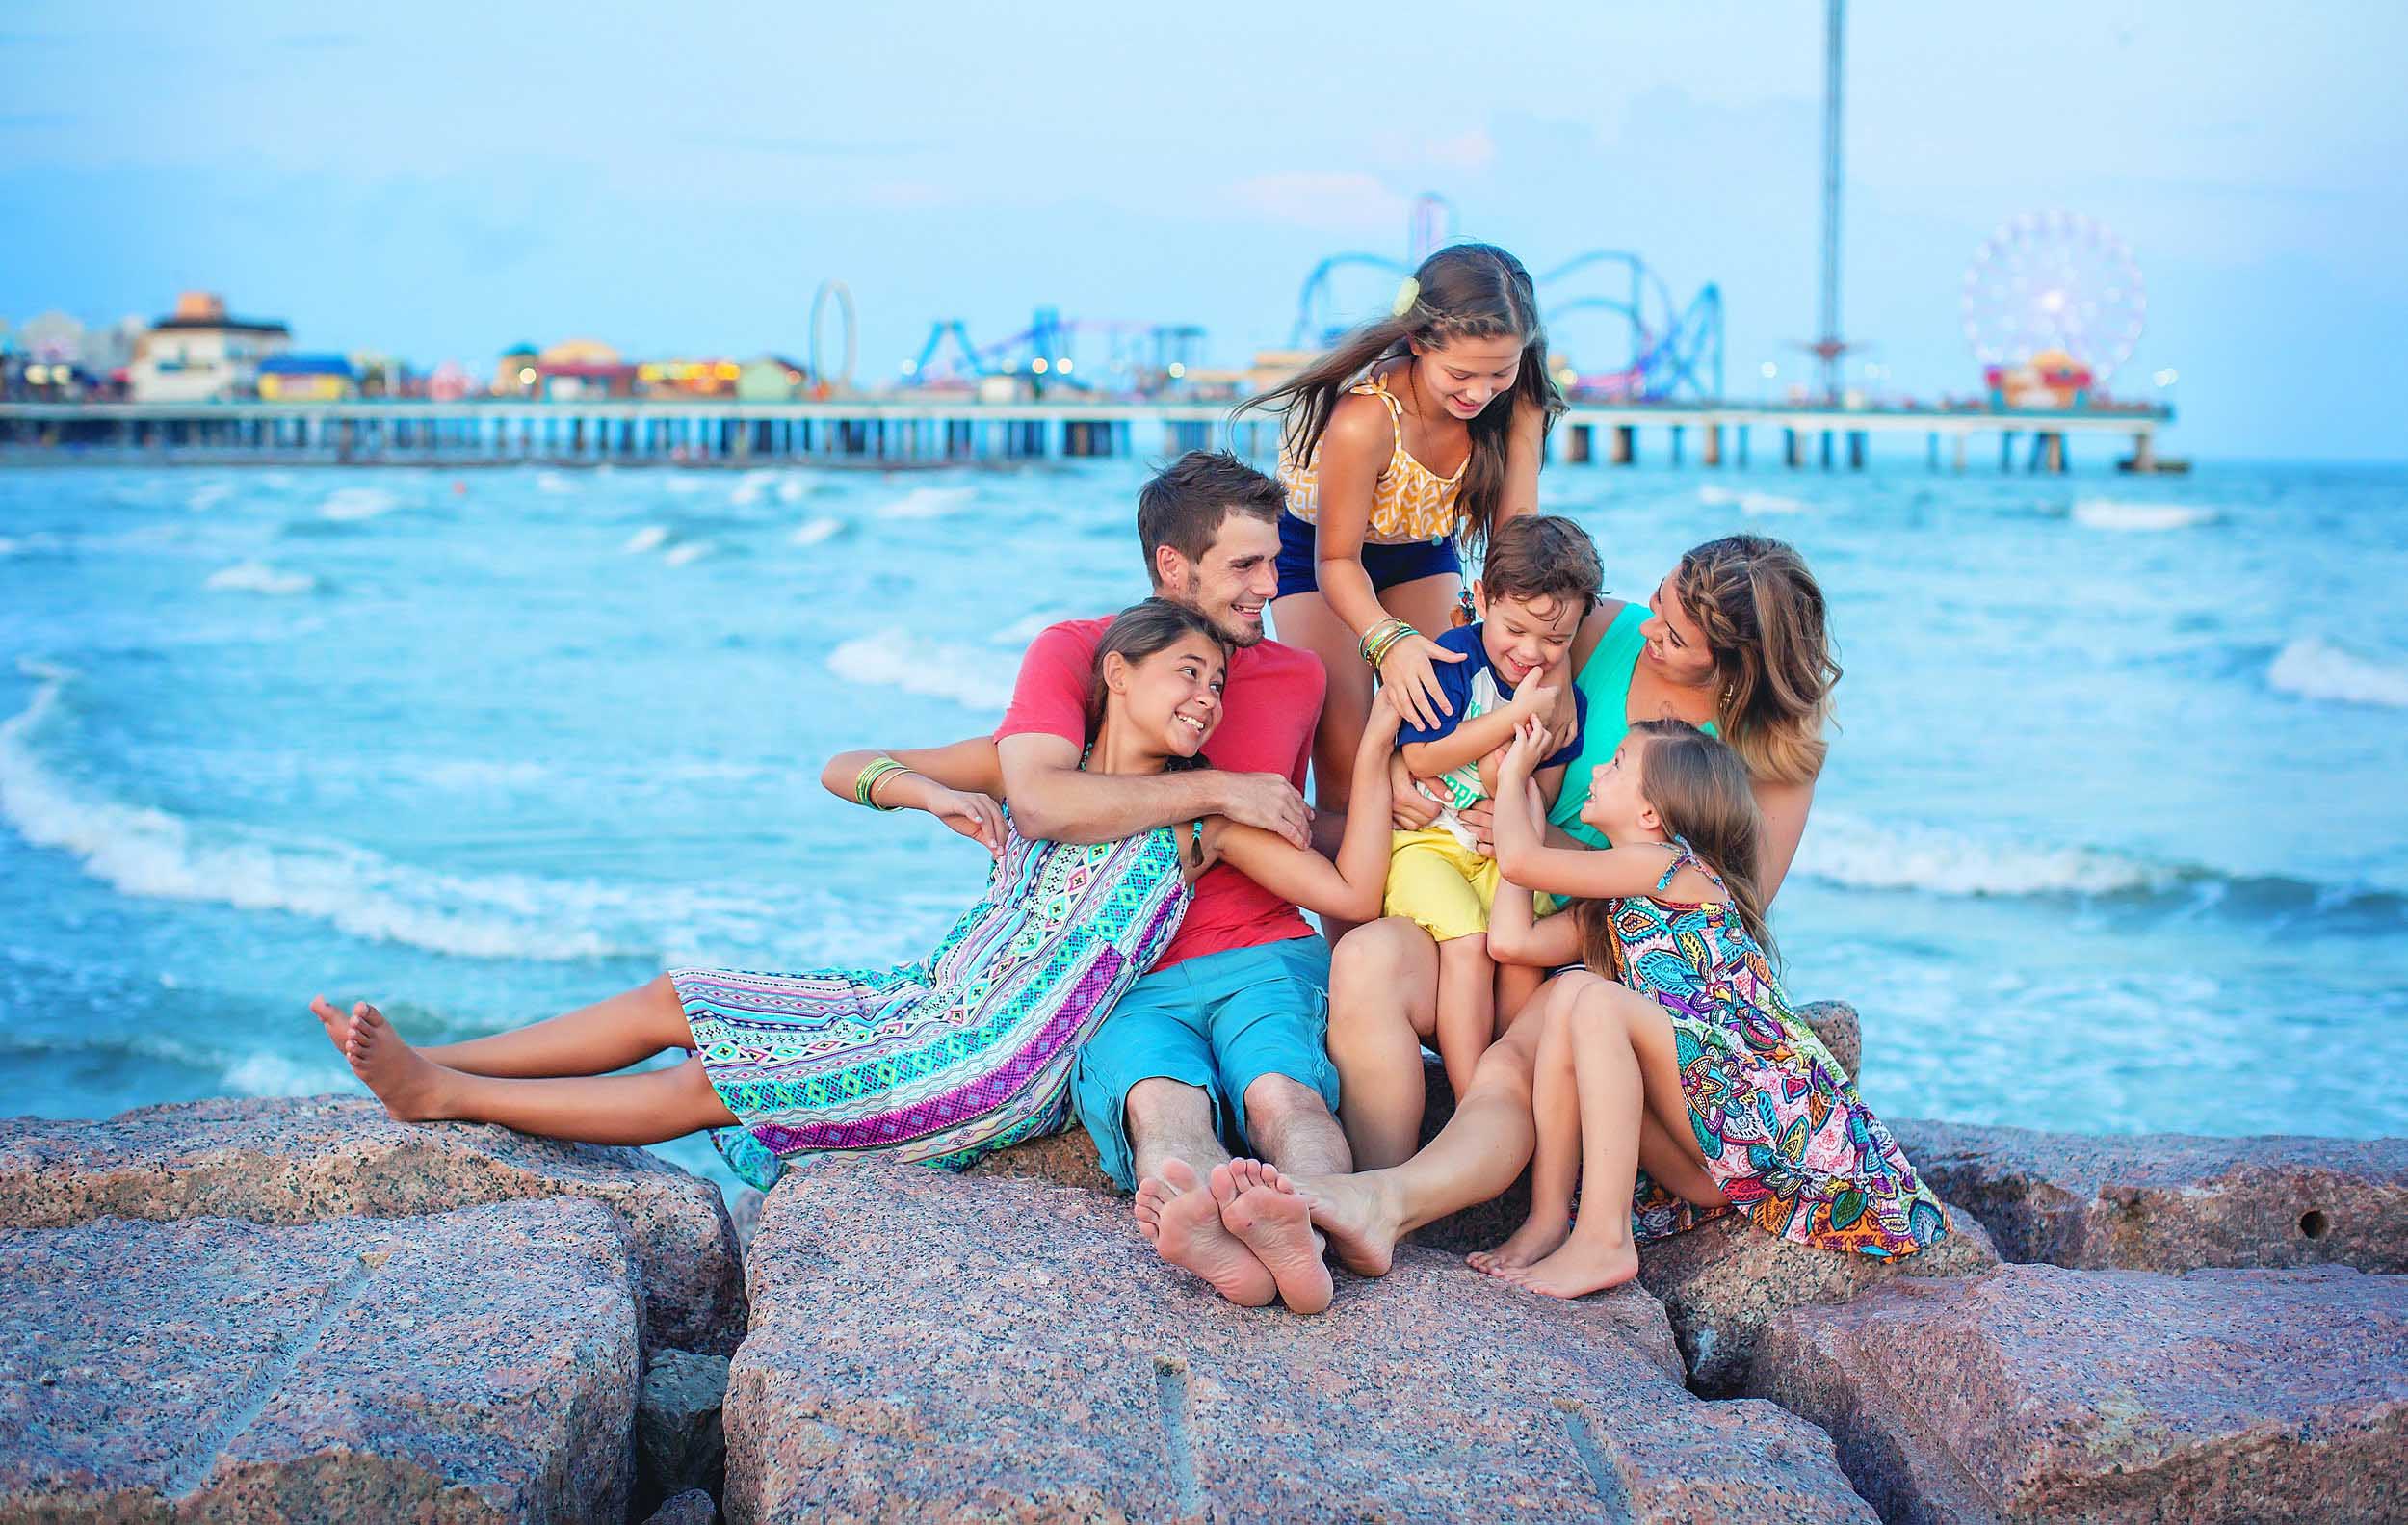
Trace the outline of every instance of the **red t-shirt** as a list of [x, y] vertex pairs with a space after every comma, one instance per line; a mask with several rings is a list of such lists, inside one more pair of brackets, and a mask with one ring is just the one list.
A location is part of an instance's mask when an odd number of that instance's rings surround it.
[[[1312, 654], [1267, 640], [1233, 652], [1224, 687], [1222, 719], [1202, 751], [1210, 765], [1226, 772], [1278, 773], [1301, 792], [1326, 684], [1325, 670]], [[1095, 650], [1111, 619], [1093, 618], [1053, 624], [1032, 643], [1020, 668], [1010, 704], [995, 734], [997, 740], [1019, 734], [1052, 734], [1081, 745], [1086, 736], [1086, 710]], [[1314, 934], [1297, 908], [1226, 864], [1217, 864], [1197, 880], [1185, 920], [1155, 967], [1164, 969], [1190, 958]]]

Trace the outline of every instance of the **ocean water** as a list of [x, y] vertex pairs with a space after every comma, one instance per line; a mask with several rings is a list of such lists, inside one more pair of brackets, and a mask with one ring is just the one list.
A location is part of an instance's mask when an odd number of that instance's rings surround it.
[[[1112, 610], [1143, 592], [1132, 524], [1137, 461], [1006, 472], [52, 469], [0, 470], [0, 1113], [92, 1117], [157, 1100], [353, 1090], [304, 1004], [312, 992], [380, 1001], [413, 1039], [470, 1037], [586, 1003], [683, 960], [776, 969], [908, 958], [928, 945], [982, 881], [980, 851], [920, 816], [864, 813], [817, 788], [820, 762], [847, 746], [941, 741], [993, 724], [1025, 640], [1054, 618]], [[1614, 592], [1641, 597], [1686, 545], [1743, 527], [1794, 540], [1828, 591], [1845, 666], [1832, 755], [1795, 872], [1775, 909], [1794, 995], [1855, 1001], [1868, 1027], [1863, 1091], [1883, 1112], [2087, 1130], [2408, 1134], [2408, 471], [2210, 466], [2186, 481], [1932, 475], [1886, 462], [1865, 476], [1554, 467], [1543, 497], [1597, 535]], [[688, 1142], [664, 1152], [711, 1170], [709, 1149]]]

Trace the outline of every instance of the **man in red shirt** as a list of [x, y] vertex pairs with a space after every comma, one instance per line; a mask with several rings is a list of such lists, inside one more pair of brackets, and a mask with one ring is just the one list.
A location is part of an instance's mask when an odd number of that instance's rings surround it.
[[[1233, 1178], [1227, 1138], [1292, 1176], [1345, 1172], [1352, 1161], [1337, 1118], [1338, 1076], [1326, 1054], [1328, 950], [1294, 907], [1224, 864], [1199, 878], [1181, 929], [1155, 967], [1130, 989], [1079, 1057], [1075, 1102], [1107, 1171], [1124, 1190], [1137, 1189], [1139, 1223], [1164, 1258], [1198, 1274], [1234, 1301], [1260, 1305], [1274, 1296], [1272, 1267], [1293, 1274], [1322, 1257], [1301, 1198]], [[1264, 638], [1263, 609], [1274, 593], [1283, 488], [1232, 455], [1196, 451], [1178, 459], [1140, 490], [1137, 524], [1154, 593], [1201, 610], [1232, 644], [1221, 723], [1202, 751], [1211, 768], [1142, 776], [1082, 772], [1093, 652], [1109, 618], [1065, 621], [1046, 629], [1029, 647], [993, 747], [1017, 828], [1030, 838], [1098, 843], [1217, 814], [1309, 844], [1312, 823], [1300, 798], [1326, 681], [1318, 658]], [[954, 786], [979, 788], [977, 776], [947, 777], [949, 756], [981, 749], [969, 745], [896, 756]]]

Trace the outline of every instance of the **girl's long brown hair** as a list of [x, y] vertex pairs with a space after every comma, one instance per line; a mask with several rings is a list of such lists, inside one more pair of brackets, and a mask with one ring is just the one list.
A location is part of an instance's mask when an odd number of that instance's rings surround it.
[[[1640, 770], [1640, 792], [1668, 833], [1685, 839], [1698, 859], [1722, 878], [1726, 897], [1746, 932], [1772, 960], [1778, 952], [1767, 921], [1765, 900], [1758, 876], [1764, 828], [1747, 769], [1733, 748], [1682, 720], [1648, 720], [1632, 723], [1630, 737], [1645, 741], [1635, 758]], [[1616, 900], [1605, 898], [1581, 902], [1575, 908], [1584, 962], [1597, 971], [1624, 976], [1610, 927]]]
[[1717, 723], [1751, 773], [1772, 781], [1797, 783], [1814, 779], [1823, 764], [1830, 696], [1843, 671], [1832, 653], [1824, 596], [1801, 555], [1783, 540], [1740, 534], [1699, 545], [1683, 556], [1673, 579], [1676, 595], [1704, 634], [1715, 664]]
[[1458, 499], [1467, 521], [1463, 539], [1467, 548], [1480, 545], [1500, 514], [1506, 475], [1506, 448], [1514, 415], [1525, 402], [1538, 408], [1547, 431], [1567, 406], [1546, 365], [1546, 343], [1532, 279], [1518, 258], [1492, 245], [1470, 243], [1448, 246], [1427, 257], [1414, 274], [1419, 293], [1407, 311], [1362, 326], [1292, 380], [1239, 406], [1237, 413], [1258, 408], [1282, 414], [1282, 444], [1294, 461], [1311, 462], [1343, 391], [1375, 364], [1411, 353], [1412, 343], [1438, 349], [1459, 339], [1517, 338], [1523, 347], [1513, 387], [1469, 422], [1471, 450]]

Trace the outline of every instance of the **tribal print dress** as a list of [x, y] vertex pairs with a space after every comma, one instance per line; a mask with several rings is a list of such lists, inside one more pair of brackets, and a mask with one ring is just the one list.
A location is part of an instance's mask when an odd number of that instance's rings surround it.
[[[1676, 837], [1677, 855], [1652, 894], [1616, 901], [1610, 923], [1615, 968], [1606, 972], [1659, 1003], [1670, 1018], [1692, 1128], [1709, 1171], [1730, 1203], [1766, 1231], [1807, 1246], [1886, 1258], [1916, 1253], [1948, 1232], [1946, 1214], [1887, 1129], [1859, 1099], [1850, 1077], [1791, 1007], [1764, 952], [1727, 903], [1686, 904], [1662, 898], [1682, 863], [1694, 864], [1719, 886], [1720, 881]], [[1634, 1236], [1642, 1242], [1684, 1230], [1725, 1210], [1694, 1208], [1640, 1172], [1634, 1206]]]
[[1006, 847], [985, 892], [925, 960], [882, 970], [823, 969], [790, 976], [688, 968], [669, 971], [709, 1080], [743, 1126], [715, 1129], [712, 1140], [739, 1177], [766, 1191], [796, 1154], [877, 1155], [958, 1170], [1000, 1148], [1064, 1126], [1076, 1052], [1170, 941], [1190, 901], [1173, 832], [1162, 828], [1119, 841], [1089, 845], [1029, 841], [1012, 828], [1007, 812]]

